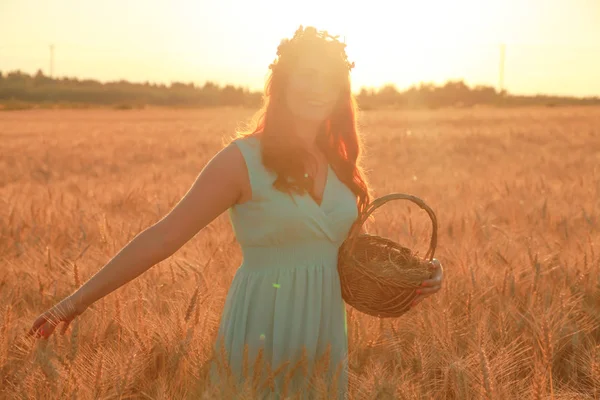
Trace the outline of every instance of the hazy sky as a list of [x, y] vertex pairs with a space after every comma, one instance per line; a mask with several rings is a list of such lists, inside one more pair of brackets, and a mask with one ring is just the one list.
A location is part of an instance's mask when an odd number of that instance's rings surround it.
[[202, 83], [208, 80], [221, 84], [230, 83], [260, 90], [281, 38], [291, 37], [299, 24], [312, 25], [346, 38], [349, 58], [357, 63], [352, 75], [354, 90], [367, 86], [376, 87], [389, 82], [403, 88], [420, 81], [441, 83], [449, 79], [463, 79], [470, 84], [499, 85], [500, 43], [506, 43], [505, 86], [511, 93], [537, 93], [583, 95], [600, 95], [600, 0], [384, 0], [355, 1], [299, 0], [234, 0], [0, 0], [0, 71], [20, 70], [32, 73], [41, 68], [47, 74], [50, 68], [50, 43], [55, 45], [54, 75], [96, 79], [165, 82], [178, 81]]

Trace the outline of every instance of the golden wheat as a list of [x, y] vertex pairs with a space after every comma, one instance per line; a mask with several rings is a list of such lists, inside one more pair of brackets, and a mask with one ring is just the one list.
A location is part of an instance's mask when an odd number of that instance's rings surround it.
[[[445, 288], [399, 319], [385, 323], [348, 308], [347, 329], [350, 398], [441, 398], [450, 399], [501, 398], [598, 398], [600, 394], [599, 290], [600, 194], [600, 107], [572, 108], [470, 109], [406, 111], [367, 111], [358, 118], [365, 135], [366, 170], [375, 195], [404, 191], [422, 197], [436, 212], [440, 223], [437, 254], [446, 269]], [[312, 367], [314, 397], [333, 396], [338, 387], [335, 378], [327, 389], [323, 377], [342, 373], [338, 366], [289, 362], [272, 367], [264, 354], [258, 363], [248, 360], [243, 373], [250, 381], [237, 388], [226, 354], [212, 351], [228, 287], [242, 258], [226, 214], [218, 218], [174, 255], [106, 298], [99, 301], [74, 321], [63, 339], [57, 331], [49, 341], [35, 341], [22, 335], [36, 317], [88, 279], [138, 232], [163, 217], [185, 193], [202, 167], [253, 110], [223, 108], [206, 110], [141, 110], [122, 112], [105, 110], [0, 112], [0, 329], [0, 399], [27, 398], [198, 398], [252, 398], [275, 390], [276, 379], [283, 379], [288, 398], [300, 396], [291, 377], [309, 380]], [[426, 247], [430, 224], [414, 206], [392, 205], [377, 210], [368, 232], [391, 238], [422, 252]], [[209, 367], [213, 362], [223, 384], [210, 382]]]

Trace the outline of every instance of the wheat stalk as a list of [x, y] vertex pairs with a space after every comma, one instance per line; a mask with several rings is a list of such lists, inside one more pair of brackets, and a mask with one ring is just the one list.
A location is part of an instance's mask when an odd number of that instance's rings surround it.
[[119, 398], [123, 397], [123, 392], [126, 390], [128, 382], [130, 372], [132, 368], [133, 361], [135, 360], [137, 354], [135, 352], [132, 356], [128, 357], [128, 359], [122, 379], [120, 379], [117, 386], [118, 390], [117, 390]]
[[103, 360], [104, 354], [102, 350], [102, 348], [101, 347], [99, 351], [94, 384], [94, 397], [98, 397], [101, 395], [102, 391], [102, 380], [103, 364]]
[[489, 363], [486, 352], [484, 348], [483, 343], [481, 343], [479, 349], [480, 362], [482, 375], [484, 386], [486, 398], [491, 400], [495, 398], [493, 393], [495, 393], [492, 375], [489, 365]]
[[344, 361], [340, 361], [332, 378], [332, 380], [329, 393], [328, 392], [328, 397], [331, 398], [338, 396], [338, 389], [339, 383], [344, 366]]
[[253, 370], [252, 387], [253, 393], [257, 391], [260, 383], [260, 379], [262, 374], [263, 361], [264, 353], [264, 348], [260, 347], [253, 366]]
[[540, 365], [539, 361], [537, 359], [534, 364], [534, 369], [531, 383], [532, 393], [532, 400], [541, 400], [545, 392], [545, 381], [544, 364]]
[[230, 364], [228, 360], [228, 354], [225, 348], [224, 340], [220, 340], [219, 355], [221, 363], [221, 370], [225, 375], [226, 381], [232, 386], [232, 390], [236, 390], [235, 386], [235, 382], [233, 380], [233, 372]]
[[197, 285], [187, 307], [184, 320], [187, 322], [189, 319], [196, 306], [198, 293], [199, 289]]
[[242, 371], [243, 377], [245, 381], [248, 377], [248, 356], [249, 348], [248, 343], [245, 343], [244, 346], [243, 354]]
[[46, 246], [46, 262], [47, 270], [50, 271], [52, 270], [52, 265], [51, 250], [50, 246]]
[[12, 313], [12, 305], [8, 304], [5, 308], [3, 325], [0, 331], [0, 367], [4, 366], [7, 363], [9, 350], [9, 326], [11, 325]]
[[78, 267], [76, 262], [73, 262], [73, 275], [75, 287], [78, 288], [80, 285], [80, 279]]
[[472, 294], [470, 291], [467, 297], [466, 304], [467, 317], [467, 321], [470, 325], [472, 313]]
[[169, 264], [170, 273], [171, 277], [171, 282], [174, 286], [176, 282], [176, 280], [175, 273], [172, 264]]
[[314, 365], [312, 373], [310, 379], [309, 383], [311, 388], [322, 397], [328, 395], [328, 388], [323, 379], [330, 370], [329, 364], [330, 364], [331, 343], [328, 343], [326, 350], [323, 354], [317, 361]]
[[547, 373], [549, 377], [550, 391], [551, 397], [554, 398], [553, 383], [552, 375], [553, 373], [553, 352], [552, 337], [552, 333], [549, 327], [548, 322], [546, 315], [543, 315], [542, 322], [542, 344], [541, 346], [542, 360], [545, 373]]
[[600, 345], [597, 345], [592, 352], [591, 357], [591, 363], [590, 367], [591, 373], [591, 379], [594, 386], [594, 395], [596, 399], [600, 393]]
[[421, 375], [421, 379], [425, 379], [425, 359], [423, 353], [422, 347], [419, 339], [417, 338], [416, 337], [413, 345], [414, 349], [414, 353], [417, 357], [416, 360], [418, 363], [418, 369], [416, 372]]
[[284, 361], [276, 370], [272, 371], [271, 370], [272, 368], [270, 363], [267, 363], [267, 379], [265, 383], [261, 386], [260, 390], [265, 390], [268, 386], [272, 392], [276, 389], [274, 385], [275, 379], [290, 363], [289, 361]]
[[[305, 370], [307, 361], [307, 356], [306, 349], [307, 348], [303, 347], [302, 355], [300, 359], [296, 361], [290, 370], [286, 373], [281, 393], [283, 398], [285, 399], [288, 393], [290, 384], [293, 379], [296, 372], [299, 368], [303, 368], [303, 372]], [[306, 378], [306, 373], [303, 373], [304, 377]]]
[[53, 354], [52, 348], [48, 346], [48, 342], [42, 342], [38, 348], [35, 355], [35, 359], [38, 363], [45, 377], [49, 380], [49, 384], [54, 384], [58, 378], [59, 374], [55, 367], [50, 358]]
[[143, 300], [143, 293], [141, 283], [137, 285], [137, 326], [140, 327], [142, 326], [143, 316], [144, 307]]
[[72, 363], [74, 361], [78, 353], [79, 345], [79, 336], [80, 322], [78, 318], [73, 321], [73, 325], [70, 338], [70, 351], [67, 357]]
[[38, 270], [37, 275], [38, 289], [39, 295], [40, 293], [40, 298], [43, 298], [44, 285], [41, 279], [41, 277]]
[[478, 350], [480, 362], [480, 368], [482, 380], [486, 398], [491, 400], [496, 398], [495, 390], [495, 386], [493, 380], [493, 374], [492, 374], [485, 346], [484, 333], [483, 321], [479, 321], [478, 327], [476, 333], [477, 336]]

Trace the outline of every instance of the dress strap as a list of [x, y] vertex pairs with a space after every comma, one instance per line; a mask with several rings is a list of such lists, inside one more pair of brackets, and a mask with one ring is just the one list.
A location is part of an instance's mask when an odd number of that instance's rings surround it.
[[253, 199], [255, 198], [265, 184], [265, 173], [266, 171], [262, 163], [261, 154], [260, 141], [255, 137], [250, 136], [235, 139], [229, 145], [236, 145], [241, 152], [245, 161], [252, 192]]

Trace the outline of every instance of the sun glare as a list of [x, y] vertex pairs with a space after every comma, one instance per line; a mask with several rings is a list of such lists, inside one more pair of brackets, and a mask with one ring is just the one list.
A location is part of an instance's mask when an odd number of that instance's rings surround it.
[[[501, 41], [493, 15], [499, 11], [488, 4], [484, 6], [474, 1], [445, 2], [441, 1], [415, 1], [382, 2], [374, 1], [365, 6], [364, 3], [334, 2], [321, 3], [318, 12], [314, 12], [310, 6], [317, 2], [308, 2], [308, 6], [280, 18], [271, 20], [276, 32], [283, 36], [290, 35], [290, 29], [300, 24], [312, 25], [338, 35], [348, 43], [347, 51], [350, 59], [356, 61], [356, 67], [353, 71], [353, 89], [368, 85], [377, 87], [391, 82], [402, 88], [423, 80], [442, 82], [450, 77], [461, 78], [468, 71], [483, 64], [487, 71], [495, 72], [497, 61], [497, 51], [493, 46]], [[488, 49], [476, 48], [482, 43], [488, 44]], [[489, 54], [490, 45], [493, 51]], [[482, 75], [480, 79], [488, 78]]]
[[[98, 6], [75, 0], [40, 4], [34, 0], [0, 0], [6, 10], [0, 12], [0, 53], [3, 71], [19, 69], [33, 74], [39, 69], [56, 76], [75, 76], [109, 81], [121, 79], [162, 83], [181, 81], [202, 84], [209, 80], [220, 85], [231, 84], [258, 90], [262, 89], [269, 64], [274, 60], [279, 40], [291, 36], [299, 25], [311, 25], [346, 39], [349, 58], [357, 63], [352, 75], [353, 90], [365, 87], [377, 88], [390, 82], [403, 89], [419, 82], [441, 83], [462, 78], [468, 85], [505, 83], [505, 88], [511, 93], [559, 93], [575, 95], [597, 95], [599, 89], [596, 71], [600, 68], [600, 32], [598, 0], [490, 0], [486, 1], [464, 0], [370, 0], [366, 2], [333, 0], [258, 0], [253, 2], [238, 0], [219, 0], [127, 1], [109, 0]], [[49, 63], [49, 45], [52, 45], [53, 63]], [[26, 25], [36, 29], [22, 29]]]
[[[140, 7], [128, 11], [135, 19], [130, 26], [141, 27], [137, 35], [126, 35], [129, 26], [114, 30], [113, 37], [119, 39], [123, 49], [132, 49], [130, 58], [123, 57], [117, 62], [97, 56], [97, 62], [79, 61], [78, 54], [72, 53], [69, 60], [68, 48], [59, 47], [61, 66], [85, 62], [98, 67], [97, 75], [118, 69], [119, 75], [125, 71], [141, 80], [180, 80], [201, 83], [210, 80], [218, 84], [242, 85], [253, 90], [262, 90], [269, 64], [274, 60], [279, 39], [290, 37], [299, 25], [312, 26], [326, 30], [346, 41], [348, 57], [357, 64], [352, 73], [352, 85], [355, 92], [364, 87], [376, 88], [391, 83], [402, 89], [421, 82], [440, 84], [450, 80], [463, 79], [468, 84], [497, 85], [499, 74], [500, 48], [502, 43], [509, 44], [506, 68], [509, 90], [520, 88], [535, 92], [537, 86], [550, 90], [554, 88], [586, 86], [570, 74], [562, 74], [562, 81], [540, 75], [539, 65], [553, 64], [567, 71], [569, 67], [559, 56], [568, 57], [564, 50], [553, 52], [551, 47], [534, 49], [534, 54], [525, 46], [517, 46], [526, 42], [551, 43], [560, 40], [565, 43], [580, 43], [593, 35], [579, 33], [578, 39], [559, 29], [565, 18], [574, 21], [581, 17], [582, 11], [558, 5], [559, 0], [530, 0], [524, 3], [513, 0], [492, 0], [485, 2], [470, 0], [443, 1], [439, 0], [405, 1], [374, 0], [367, 2], [305, 0], [298, 2], [267, 0], [244, 2], [237, 0], [222, 0], [217, 3], [204, 0], [179, 0], [170, 6]], [[580, 52], [575, 55], [589, 77], [600, 59], [594, 56], [584, 57]], [[96, 55], [95, 46], [109, 46], [87, 39], [88, 54]], [[144, 68], [139, 68], [140, 60], [144, 60]]]
[[[247, 35], [255, 40], [255, 45], [238, 48], [227, 56], [231, 65], [238, 65], [240, 58], [244, 60], [247, 76], [243, 79], [253, 79], [255, 88], [262, 84], [266, 66], [273, 60], [279, 39], [291, 36], [298, 25], [311, 26], [326, 30], [346, 41], [349, 58], [357, 63], [352, 73], [353, 90], [365, 86], [379, 86], [391, 82], [402, 88], [421, 80], [444, 81], [449, 76], [459, 78], [467, 71], [483, 62], [489, 64], [487, 70], [493, 70], [497, 62], [497, 52], [493, 53], [488, 61], [479, 50], [474, 57], [473, 45], [474, 41], [498, 42], [497, 25], [493, 21], [495, 9], [488, 4], [482, 5], [474, 1], [466, 0], [449, 3], [440, 0], [416, 2], [400, 1], [396, 2], [374, 1], [370, 3], [305, 0], [300, 7], [294, 8], [275, 0], [268, 0], [255, 4], [245, 3], [236, 4], [228, 18], [231, 29], [224, 30], [223, 36], [210, 44], [212, 50], [239, 47], [240, 33], [234, 26], [247, 25], [248, 19], [258, 22]], [[193, 31], [202, 27], [192, 21], [201, 11], [198, 5], [198, 10], [186, 10], [181, 21], [188, 29], [187, 36], [193, 38], [199, 36]], [[205, 66], [210, 65], [210, 60], [202, 59], [199, 51], [196, 64]]]

